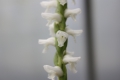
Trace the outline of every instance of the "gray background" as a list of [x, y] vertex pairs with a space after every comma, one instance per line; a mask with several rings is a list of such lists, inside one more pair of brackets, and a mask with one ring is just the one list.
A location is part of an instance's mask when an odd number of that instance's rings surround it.
[[120, 0], [93, 0], [93, 15], [94, 33], [94, 50], [95, 54], [96, 70], [96, 80], [120, 80]]
[[[39, 5], [39, 3], [43, 0], [0, 0], [0, 80], [48, 80], [47, 75], [43, 68], [43, 65], [49, 65], [53, 66], [53, 59], [55, 51], [55, 47], [49, 47], [49, 51], [45, 54], [42, 54], [43, 46], [38, 44], [38, 39], [45, 39], [50, 37], [48, 27], [45, 26], [47, 22], [46, 20], [41, 17], [41, 13], [45, 11], [46, 10]], [[93, 18], [94, 24], [93, 22], [94, 32], [94, 42], [95, 62], [96, 80], [120, 80], [120, 48], [120, 42], [119, 44], [120, 39], [119, 34], [120, 36], [120, 7], [120, 1], [118, 0], [93, 0]], [[68, 8], [81, 8], [82, 12], [82, 13], [77, 16], [77, 22], [75, 22], [70, 18], [68, 18], [67, 24], [70, 28], [75, 29], [82, 29], [84, 32], [78, 37], [76, 37], [77, 43], [74, 43], [73, 37], [69, 37], [69, 41], [68, 48], [66, 48], [70, 51], [74, 51], [75, 52], [75, 56], [80, 56], [82, 57], [80, 61], [78, 62], [77, 67], [78, 73], [76, 74], [72, 73], [68, 67], [68, 80], [89, 80], [87, 76], [87, 59], [86, 43], [85, 34], [86, 36], [85, 27], [85, 9], [84, 0], [76, 0], [76, 5], [72, 4], [72, 0], [68, 0]], [[54, 9], [52, 9], [51, 12], [54, 12]]]

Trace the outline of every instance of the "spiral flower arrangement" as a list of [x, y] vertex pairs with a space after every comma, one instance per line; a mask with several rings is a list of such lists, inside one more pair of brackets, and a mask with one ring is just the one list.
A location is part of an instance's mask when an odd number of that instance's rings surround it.
[[[77, 62], [78, 61], [79, 61], [81, 57], [75, 57], [73, 56], [74, 52], [67, 51], [67, 49], [68, 39], [69, 35], [73, 37], [76, 42], [75, 37], [79, 35], [84, 31], [80, 30], [74, 30], [67, 27], [66, 24], [67, 18], [71, 17], [75, 22], [76, 20], [76, 16], [81, 12], [80, 8], [72, 9], [68, 9], [67, 6], [67, 0], [47, 0], [49, 1], [44, 1], [40, 2], [40, 5], [45, 8], [46, 8], [45, 12], [41, 13], [41, 16], [46, 19], [47, 19], [48, 23], [45, 25], [49, 27], [50, 35], [53, 36], [47, 39], [39, 39], [38, 43], [44, 45], [44, 49], [43, 49], [42, 53], [46, 53], [49, 46], [51, 45], [55, 47], [56, 48], [56, 52], [54, 58], [54, 65], [56, 66], [45, 65], [43, 66], [44, 70], [48, 73], [48, 79], [54, 80], [56, 76], [60, 80], [67, 80], [67, 70], [66, 66], [67, 64], [70, 65], [71, 71], [73, 71], [75, 74], [77, 71], [75, 67], [75, 66]], [[50, 13], [50, 8], [56, 8], [56, 9], [55, 13]], [[75, 0], [72, 0], [74, 4], [75, 4]]]

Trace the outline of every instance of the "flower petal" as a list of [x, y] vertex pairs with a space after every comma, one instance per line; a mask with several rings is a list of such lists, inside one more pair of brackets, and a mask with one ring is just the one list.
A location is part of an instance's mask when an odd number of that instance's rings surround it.
[[46, 26], [49, 26], [53, 21], [57, 23], [59, 23], [61, 20], [61, 15], [57, 13], [41, 13], [41, 16], [46, 19], [47, 19], [48, 22]]
[[71, 17], [75, 22], [76, 20], [76, 18], [74, 18], [78, 15], [77, 14], [81, 12], [80, 8], [76, 8], [78, 9], [66, 9], [64, 15], [66, 18]]
[[[81, 57], [74, 57], [72, 56], [73, 54], [73, 52], [71, 52], [66, 51], [66, 55], [63, 57], [63, 61], [64, 63], [68, 63], [70, 66], [71, 70], [75, 73], [77, 72], [76, 69], [75, 65], [77, 62], [78, 61], [79, 61]], [[72, 55], [70, 54], [71, 53], [72, 53]]]
[[64, 46], [64, 44], [68, 37], [68, 34], [66, 32], [58, 30], [56, 34], [56, 36], [58, 43], [59, 48], [60, 47]]
[[76, 42], [76, 41], [75, 37], [80, 35], [83, 31], [84, 30], [73, 30], [67, 27], [66, 28], [66, 33], [67, 33], [73, 37], [75, 42]]
[[55, 38], [53, 37], [46, 39], [39, 39], [38, 43], [41, 44], [45, 45], [44, 46], [43, 52], [41, 53], [46, 53], [47, 50], [49, 45], [50, 45], [54, 46], [55, 44]]
[[54, 71], [52, 66], [46, 65], [42, 66], [44, 67], [44, 69], [48, 74], [48, 79], [54, 80], [54, 79], [56, 75], [55, 76], [55, 71]]
[[44, 1], [40, 2], [40, 5], [45, 8], [46, 8], [45, 12], [48, 12], [49, 9], [53, 7], [57, 7], [57, 1], [55, 0], [51, 0], [49, 1]]
[[79, 61], [81, 57], [73, 57], [69, 55], [65, 55], [63, 61], [67, 63], [68, 62], [73, 63], [78, 61], [78, 59]]
[[50, 35], [54, 37], [55, 36], [54, 27], [54, 23], [53, 23], [50, 25], [49, 26]]
[[55, 76], [57, 75], [53, 74], [48, 74], [48, 79], [54, 80]]
[[76, 67], [74, 63], [70, 63], [70, 67], [72, 72], [75, 73], [77, 73]]
[[63, 73], [62, 69], [58, 66], [53, 67], [48, 65], [44, 65], [44, 67], [43, 65], [44, 69], [48, 74], [48, 78], [52, 80], [54, 80], [55, 76], [58, 76], [59, 77], [63, 75]]

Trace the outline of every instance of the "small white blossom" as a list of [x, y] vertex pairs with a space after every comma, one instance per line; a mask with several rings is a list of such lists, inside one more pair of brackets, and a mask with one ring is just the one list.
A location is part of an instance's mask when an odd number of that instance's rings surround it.
[[67, 3], [67, 0], [57, 0], [59, 1], [61, 5], [63, 5]]
[[59, 77], [63, 75], [63, 73], [62, 69], [58, 66], [53, 67], [48, 65], [44, 65], [44, 67], [43, 65], [44, 69], [48, 74], [48, 79], [54, 80], [55, 76], [58, 76]]
[[58, 43], [59, 48], [60, 47], [64, 46], [64, 44], [68, 37], [68, 34], [66, 32], [62, 31], [58, 30], [60, 31], [57, 31], [56, 36]]
[[77, 62], [78, 61], [79, 61], [81, 57], [75, 57], [71, 56], [75, 53], [74, 52], [70, 52], [66, 51], [66, 55], [64, 56], [63, 61], [64, 63], [68, 63], [70, 66], [72, 71], [75, 73], [77, 72], [76, 69], [75, 65]]
[[67, 33], [73, 37], [75, 41], [76, 43], [76, 41], [75, 37], [80, 35], [83, 31], [84, 30], [73, 30], [67, 27], [66, 28], [66, 33]]
[[45, 8], [46, 8], [45, 12], [48, 12], [49, 9], [55, 7], [57, 7], [57, 0], [51, 0], [47, 1], [44, 1], [40, 2], [40, 5]]
[[65, 12], [64, 16], [67, 18], [67, 17], [71, 17], [75, 22], [76, 20], [76, 15], [81, 12], [80, 8], [76, 8], [78, 9], [66, 9]]
[[53, 23], [50, 25], [49, 26], [50, 35], [54, 37], [55, 36], [54, 27], [54, 23]]
[[47, 49], [48, 51], [48, 46], [50, 45], [54, 46], [55, 44], [55, 38], [53, 37], [46, 39], [39, 39], [38, 43], [41, 44], [45, 45], [44, 46], [44, 48], [42, 52], [42, 53], [46, 53]]
[[59, 23], [61, 20], [61, 15], [57, 13], [41, 13], [41, 16], [46, 19], [47, 19], [48, 23], [47, 22], [46, 26], [49, 26], [53, 21], [57, 23]]

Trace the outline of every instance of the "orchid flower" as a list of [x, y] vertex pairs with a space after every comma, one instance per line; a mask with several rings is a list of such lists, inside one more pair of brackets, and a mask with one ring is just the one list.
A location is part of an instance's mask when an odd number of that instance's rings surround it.
[[68, 37], [68, 34], [66, 32], [59, 30], [58, 30], [56, 34], [56, 36], [58, 43], [59, 48], [60, 47], [64, 46], [64, 44]]
[[59, 23], [61, 20], [61, 15], [57, 13], [41, 13], [41, 16], [46, 19], [47, 19], [48, 23], [47, 22], [46, 26], [49, 26], [52, 22], [53, 21], [57, 23]]
[[57, 0], [59, 1], [61, 5], [63, 5], [67, 3], [67, 0]]
[[57, 0], [51, 0], [49, 1], [43, 1], [39, 4], [43, 7], [46, 8], [45, 12], [48, 12], [49, 9], [53, 7], [57, 7]]
[[46, 53], [47, 49], [48, 51], [48, 46], [50, 45], [54, 46], [55, 44], [55, 38], [53, 37], [46, 39], [39, 39], [38, 43], [41, 44], [45, 45], [44, 46], [44, 48], [42, 52], [42, 53]]
[[81, 57], [75, 57], [71, 56], [75, 53], [74, 52], [70, 52], [66, 51], [66, 55], [64, 56], [63, 61], [64, 63], [68, 63], [70, 66], [72, 71], [75, 73], [77, 72], [75, 65], [77, 62], [78, 61], [79, 61]]
[[76, 15], [81, 12], [80, 8], [76, 8], [78, 9], [66, 9], [64, 15], [66, 18], [71, 17], [75, 22], [76, 20]]
[[62, 69], [58, 66], [53, 67], [48, 65], [44, 65], [44, 67], [43, 65], [44, 69], [48, 74], [48, 79], [54, 80], [55, 76], [58, 76], [59, 77], [63, 75], [63, 73]]
[[66, 33], [67, 33], [73, 37], [75, 42], [76, 42], [75, 36], [79, 36], [83, 31], [84, 30], [73, 30], [67, 27], [66, 28]]

